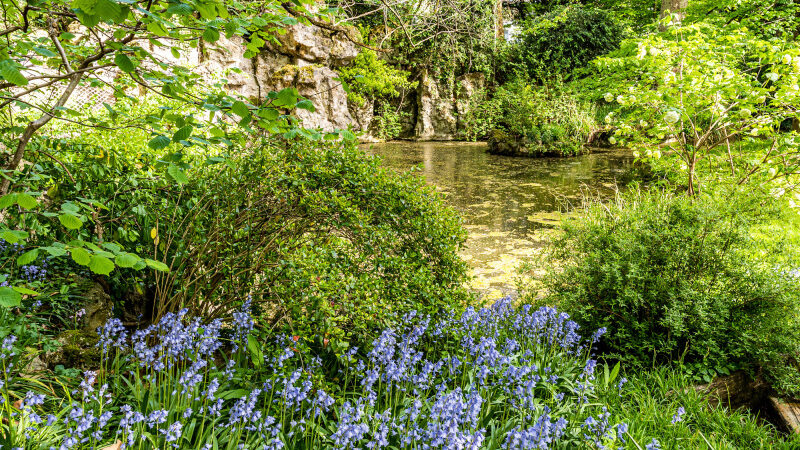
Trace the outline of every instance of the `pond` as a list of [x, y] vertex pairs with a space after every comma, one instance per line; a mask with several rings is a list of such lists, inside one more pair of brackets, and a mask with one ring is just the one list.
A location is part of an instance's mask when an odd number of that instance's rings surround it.
[[633, 158], [629, 150], [604, 150], [573, 158], [517, 158], [486, 154], [486, 144], [477, 143], [423, 142], [391, 142], [389, 143], [364, 145], [364, 151], [382, 157], [386, 166], [402, 171], [418, 168], [414, 173], [421, 175], [445, 195], [446, 202], [460, 212], [469, 235], [466, 247], [461, 254], [471, 266], [474, 277], [470, 285], [489, 299], [513, 293], [515, 268], [527, 258], [535, 255], [562, 215], [582, 203], [582, 199], [587, 196], [606, 198], [612, 196], [617, 186], [623, 186], [632, 179]]

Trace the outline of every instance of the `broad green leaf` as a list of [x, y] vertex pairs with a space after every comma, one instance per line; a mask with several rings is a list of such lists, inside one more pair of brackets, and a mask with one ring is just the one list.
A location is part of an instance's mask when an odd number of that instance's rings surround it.
[[39, 46], [35, 46], [34, 48], [33, 46], [33, 51], [42, 56], [47, 57], [57, 57], [58, 55], [52, 51], [44, 47]]
[[39, 249], [46, 251], [49, 255], [53, 257], [57, 257], [62, 256], [66, 254], [66, 250], [63, 248], [51, 246], [47, 246], [49, 247], [42, 247]]
[[203, 40], [204, 40], [211, 43], [215, 42], [220, 39], [220, 34], [218, 30], [213, 27], [209, 27], [203, 32], [202, 36]]
[[115, 260], [116, 264], [120, 267], [125, 268], [133, 268], [141, 259], [140, 257], [134, 254], [128, 253], [121, 253], [115, 256]]
[[17, 265], [21, 266], [30, 264], [38, 258], [39, 251], [38, 249], [34, 249], [24, 253], [17, 258]]
[[8, 308], [19, 306], [21, 302], [21, 294], [9, 287], [0, 287], [0, 306]]
[[122, 248], [118, 245], [114, 243], [111, 242], [101, 243], [102, 246], [110, 251], [115, 253], [119, 253], [120, 252]]
[[274, 102], [275, 106], [293, 107], [297, 101], [298, 95], [296, 88], [285, 88], [277, 93], [277, 96]]
[[26, 193], [19, 193], [17, 197], [16, 201], [18, 205], [24, 209], [31, 210], [37, 207], [38, 203], [33, 196]]
[[122, 53], [117, 53], [114, 58], [115, 64], [124, 72], [129, 73], [135, 71], [135, 66], [132, 60], [126, 55]]
[[190, 5], [183, 3], [174, 4], [167, 8], [167, 13], [179, 15], [183, 16], [190, 15], [194, 10]]
[[240, 101], [235, 101], [232, 106], [231, 109], [232, 112], [242, 118], [246, 117], [246, 116], [250, 115], [250, 111], [244, 102]]
[[348, 130], [340, 130], [340, 134], [344, 140], [351, 141], [356, 139], [355, 135], [352, 132]]
[[160, 135], [153, 138], [148, 142], [148, 146], [152, 149], [157, 150], [162, 149], [166, 147], [170, 144], [171, 140], [167, 137], [162, 135]]
[[168, 174], [177, 182], [180, 184], [185, 184], [189, 181], [183, 170], [174, 164], [170, 164], [167, 169]]
[[105, 21], [116, 20], [120, 16], [121, 12], [121, 6], [116, 1], [112, 0], [96, 0], [94, 10], [94, 14], [98, 16], [101, 21]]
[[78, 217], [73, 214], [63, 213], [58, 216], [59, 222], [66, 228], [72, 230], [78, 229], [82, 227], [83, 223]]
[[92, 255], [89, 264], [89, 269], [93, 272], [97, 274], [104, 275], [108, 275], [114, 270], [115, 266], [113, 262], [105, 256], [97, 255]]
[[0, 233], [0, 238], [1, 238], [12, 244], [18, 243], [18, 242], [27, 238], [29, 233], [19, 230], [6, 230]]
[[249, 351], [252, 362], [256, 368], [260, 368], [264, 360], [264, 356], [259, 343], [253, 335], [248, 335], [247, 340], [247, 347]]
[[21, 294], [25, 295], [38, 296], [39, 292], [23, 287], [19, 286], [18, 286], [16, 286], [11, 289], [13, 289]]
[[315, 107], [311, 101], [306, 99], [300, 101], [296, 104], [296, 108], [301, 109], [303, 109], [311, 112], [315, 112]]
[[148, 267], [149, 267], [156, 270], [164, 272], [169, 272], [169, 268], [167, 265], [162, 262], [150, 259], [145, 259], [144, 261]]
[[77, 264], [85, 266], [89, 265], [91, 258], [89, 252], [82, 248], [71, 248], [70, 253], [72, 258]]
[[178, 142], [187, 139], [191, 135], [193, 128], [190, 124], [181, 128], [174, 133], [172, 138], [172, 142]]
[[267, 120], [277, 120], [280, 115], [279, 111], [273, 108], [263, 108], [258, 111], [258, 116]]
[[0, 197], [0, 210], [4, 209], [16, 203], [18, 194], [14, 193], [9, 193], [11, 194], [7, 194], [2, 197]]
[[10, 59], [6, 59], [1, 61], [0, 62], [0, 75], [7, 81], [18, 86], [23, 86], [28, 84], [28, 80], [22, 75], [19, 69], [19, 65], [14, 61]]
[[163, 25], [157, 22], [154, 21], [147, 24], [147, 30], [157, 36], [167, 36], [168, 34], [167, 30], [165, 29]]

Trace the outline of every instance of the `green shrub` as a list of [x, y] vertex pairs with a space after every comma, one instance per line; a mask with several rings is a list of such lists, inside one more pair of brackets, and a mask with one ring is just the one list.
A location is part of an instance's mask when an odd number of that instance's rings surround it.
[[585, 8], [580, 6], [570, 5], [536, 17], [525, 23], [519, 41], [511, 51], [510, 62], [532, 80], [547, 80], [556, 77], [570, 78], [575, 70], [584, 67], [594, 58], [617, 48], [622, 38], [622, 29], [608, 13], [602, 10]]
[[[754, 369], [764, 365], [768, 375], [787, 375], [782, 369], [797, 353], [797, 280], [787, 275], [789, 268], [782, 268], [762, 253], [763, 248], [750, 235], [751, 226], [768, 218], [771, 208], [763, 206], [766, 201], [740, 192], [724, 197], [706, 195], [693, 199], [656, 191], [632, 191], [609, 205], [591, 205], [581, 217], [565, 222], [563, 236], [555, 240], [550, 262], [560, 268], [549, 272], [544, 281], [550, 300], [558, 303], [589, 330], [608, 326], [609, 333], [601, 348], [607, 355], [643, 366], [674, 361], [724, 371], [733, 363]], [[782, 379], [778, 384], [798, 386], [796, 369], [793, 379]]]
[[458, 118], [460, 133], [460, 137], [468, 141], [472, 141], [487, 138], [496, 126], [498, 121], [502, 114], [500, 107], [500, 103], [494, 100], [486, 89], [481, 89], [466, 97], [459, 106]]
[[583, 145], [592, 131], [597, 128], [595, 107], [592, 103], [581, 101], [566, 85], [559, 81], [552, 82], [545, 86], [536, 86], [518, 79], [499, 88], [490, 102], [483, 107], [487, 111], [493, 111], [495, 126], [507, 131], [510, 139], [520, 141], [529, 156], [553, 155], [564, 156], [578, 155], [584, 152]]
[[374, 128], [375, 136], [382, 140], [390, 140], [395, 139], [400, 136], [403, 128], [403, 120], [407, 118], [410, 114], [392, 105], [387, 101], [378, 101], [378, 106], [371, 125]]
[[212, 168], [186, 186], [185, 196], [196, 199], [178, 215], [170, 212], [171, 203], [159, 207], [161, 241], [168, 242], [163, 262], [174, 269], [168, 278], [162, 276], [162, 293], [157, 300], [163, 312], [186, 306], [203, 314], [227, 315], [249, 293], [265, 323], [289, 327], [298, 335], [324, 334], [336, 345], [348, 338], [360, 339], [412, 309], [432, 313], [465, 304], [467, 297], [461, 286], [466, 276], [466, 266], [457, 253], [466, 236], [456, 212], [442, 205], [440, 196], [418, 177], [396, 174], [353, 146], [344, 144], [316, 144], [304, 141], [266, 143]]
[[348, 99], [359, 105], [363, 105], [368, 101], [372, 101], [379, 98], [394, 98], [400, 94], [399, 90], [413, 89], [417, 83], [408, 81], [409, 72], [397, 69], [390, 65], [386, 61], [379, 59], [373, 50], [365, 50], [356, 56], [352, 64], [339, 70], [341, 80], [348, 93]]

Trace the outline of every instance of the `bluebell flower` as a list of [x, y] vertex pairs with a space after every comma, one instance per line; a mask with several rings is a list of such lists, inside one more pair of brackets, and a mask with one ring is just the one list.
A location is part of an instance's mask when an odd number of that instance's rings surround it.
[[682, 421], [683, 420], [683, 416], [686, 412], [684, 407], [682, 406], [677, 409], [676, 414], [673, 415], [671, 423], [675, 424]]

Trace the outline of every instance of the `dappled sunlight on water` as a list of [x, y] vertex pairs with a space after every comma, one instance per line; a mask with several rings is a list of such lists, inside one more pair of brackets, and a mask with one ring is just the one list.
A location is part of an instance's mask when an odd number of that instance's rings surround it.
[[419, 173], [444, 193], [448, 204], [460, 212], [469, 235], [467, 245], [462, 254], [472, 268], [474, 278], [470, 285], [487, 297], [494, 298], [513, 293], [515, 268], [526, 259], [534, 255], [553, 232], [553, 228], [564, 214], [580, 204], [585, 196], [598, 196], [604, 198], [612, 195], [617, 185], [621, 186], [630, 180], [633, 158], [628, 150], [603, 151], [580, 157], [531, 159], [491, 155], [487, 154], [485, 144], [463, 143], [434, 143], [392, 142], [383, 144], [370, 144], [363, 147], [368, 153], [381, 156], [388, 167], [404, 171], [419, 166]]

